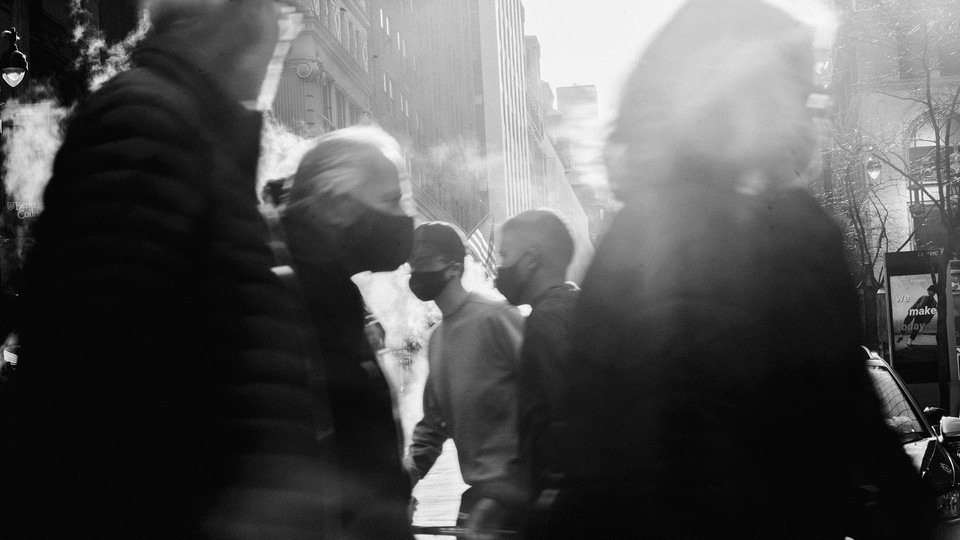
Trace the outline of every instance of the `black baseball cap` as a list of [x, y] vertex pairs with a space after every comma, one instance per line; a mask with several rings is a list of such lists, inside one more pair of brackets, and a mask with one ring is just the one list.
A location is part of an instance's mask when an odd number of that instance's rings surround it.
[[414, 231], [413, 247], [408, 260], [412, 262], [416, 260], [439, 256], [453, 262], [463, 262], [466, 253], [464, 236], [453, 226], [444, 222], [428, 222], [420, 225]]

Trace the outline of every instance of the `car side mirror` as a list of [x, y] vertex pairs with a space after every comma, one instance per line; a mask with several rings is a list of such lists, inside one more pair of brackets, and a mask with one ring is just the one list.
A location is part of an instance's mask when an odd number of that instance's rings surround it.
[[960, 418], [948, 416], [943, 416], [940, 421], [940, 431], [944, 441], [944, 443], [956, 442], [960, 441]]

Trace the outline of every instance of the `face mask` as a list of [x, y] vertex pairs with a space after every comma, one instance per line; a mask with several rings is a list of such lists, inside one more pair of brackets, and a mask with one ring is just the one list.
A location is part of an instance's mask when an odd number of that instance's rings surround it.
[[521, 280], [519, 274], [518, 262], [509, 267], [497, 266], [497, 275], [494, 281], [495, 287], [503, 294], [507, 301], [514, 305], [521, 305], [521, 294], [525, 285]]
[[422, 301], [428, 301], [435, 300], [442, 292], [449, 281], [445, 276], [445, 271], [451, 266], [448, 266], [440, 270], [431, 272], [412, 272], [410, 276], [409, 287], [416, 297]]
[[341, 239], [345, 248], [345, 257], [353, 262], [353, 270], [378, 272], [394, 270], [406, 261], [412, 248], [414, 223], [410, 216], [394, 216], [368, 208], [354, 223], [343, 229]]

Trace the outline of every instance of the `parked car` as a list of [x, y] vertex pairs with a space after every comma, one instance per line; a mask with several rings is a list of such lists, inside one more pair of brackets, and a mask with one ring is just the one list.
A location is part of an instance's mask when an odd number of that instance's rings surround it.
[[881, 401], [886, 423], [899, 437], [904, 449], [923, 479], [937, 494], [936, 505], [943, 522], [939, 538], [960, 538], [960, 453], [960, 418], [946, 417], [942, 409], [929, 409], [921, 411], [904, 383], [892, 368], [876, 353], [868, 351], [867, 368]]

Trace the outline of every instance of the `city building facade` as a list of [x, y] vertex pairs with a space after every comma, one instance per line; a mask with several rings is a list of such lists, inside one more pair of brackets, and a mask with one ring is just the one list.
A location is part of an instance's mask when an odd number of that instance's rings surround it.
[[312, 138], [324, 133], [360, 123], [370, 114], [373, 88], [370, 72], [369, 49], [370, 22], [367, 0], [301, 0], [304, 13], [304, 31], [294, 40], [285, 62], [273, 109], [276, 118], [289, 130], [303, 137]]
[[608, 188], [599, 163], [602, 143], [596, 86], [590, 85], [575, 85], [556, 88], [556, 114], [552, 114], [548, 124], [557, 142], [558, 149], [567, 171], [567, 177], [587, 217], [590, 241], [595, 244], [603, 235], [612, 220], [618, 206]]
[[530, 147], [527, 131], [526, 83], [524, 53], [524, 9], [521, 0], [477, 0], [478, 8], [474, 22], [479, 38], [480, 72], [482, 79], [482, 93], [479, 97], [478, 115], [482, 118], [482, 131], [479, 135], [485, 152], [489, 207], [495, 221], [501, 223], [507, 218], [533, 206], [534, 191], [530, 175]]
[[[837, 134], [826, 144], [833, 148], [833, 162], [826, 164], [825, 170], [842, 168], [853, 160], [855, 164], [841, 173], [850, 172], [858, 183], [873, 190], [882, 204], [883, 215], [873, 216], [874, 226], [882, 219], [891, 252], [899, 249], [937, 249], [943, 245], [942, 225], [933, 204], [939, 197], [933, 157], [937, 146], [955, 162], [957, 154], [955, 147], [960, 141], [960, 121], [954, 104], [952, 120], [949, 112], [951, 99], [960, 87], [960, 37], [944, 29], [960, 22], [960, 10], [955, 3], [944, 0], [853, 1], [843, 0], [835, 3], [838, 8], [849, 13], [850, 21], [842, 31], [833, 50], [833, 92], [837, 100]], [[845, 174], [822, 174], [819, 188], [829, 196], [837, 191]], [[882, 159], [876, 179], [867, 177], [863, 167], [872, 154]], [[936, 127], [930, 123], [930, 104], [935, 112]], [[960, 171], [960, 165], [949, 170]]]

